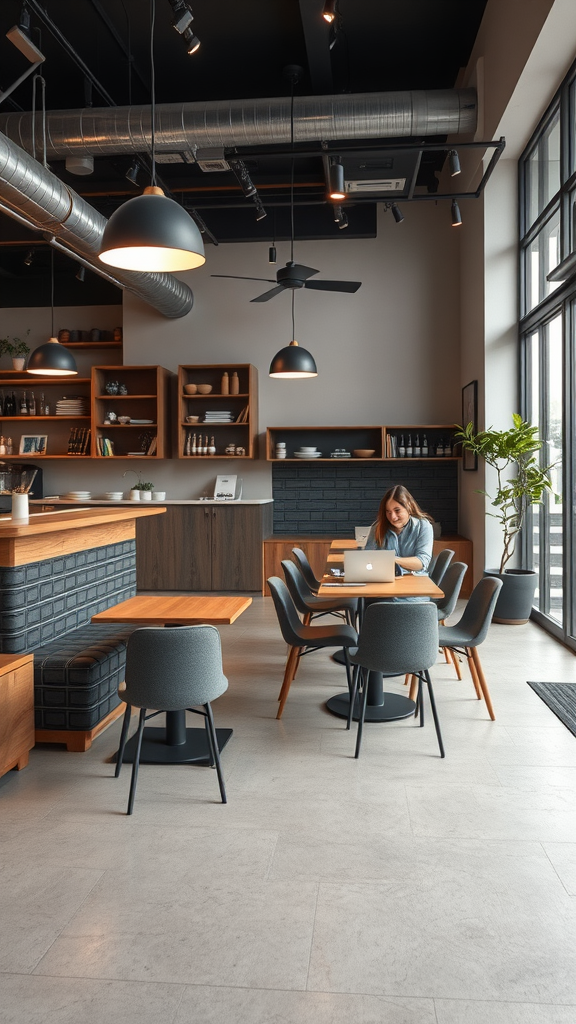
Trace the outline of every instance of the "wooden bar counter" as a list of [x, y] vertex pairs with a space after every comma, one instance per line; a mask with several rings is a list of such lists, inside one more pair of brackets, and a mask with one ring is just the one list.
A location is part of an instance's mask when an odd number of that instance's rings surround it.
[[29, 520], [12, 520], [9, 515], [0, 517], [0, 567], [20, 566], [43, 560], [133, 539], [136, 532], [136, 519], [162, 514], [166, 511], [164, 507], [127, 507], [110, 508], [80, 508], [72, 510], [48, 512], [31, 512]]

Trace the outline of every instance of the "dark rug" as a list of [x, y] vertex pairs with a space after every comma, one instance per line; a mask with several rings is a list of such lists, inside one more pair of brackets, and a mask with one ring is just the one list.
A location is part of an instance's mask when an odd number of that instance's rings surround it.
[[566, 683], [528, 681], [528, 685], [533, 689], [544, 702], [572, 733], [576, 737], [576, 684]]

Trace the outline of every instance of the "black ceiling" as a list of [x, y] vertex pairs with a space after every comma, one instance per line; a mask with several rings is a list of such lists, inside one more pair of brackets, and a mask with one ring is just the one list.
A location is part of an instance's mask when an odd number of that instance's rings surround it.
[[[157, 103], [290, 95], [290, 84], [282, 73], [287, 64], [298, 64], [304, 70], [295, 90], [300, 95], [453, 88], [460, 68], [466, 66], [486, 3], [481, 0], [339, 0], [335, 31], [321, 17], [324, 0], [188, 0], [194, 16], [193, 28], [202, 45], [192, 57], [187, 54], [183, 38], [173, 29], [173, 2], [157, 0], [154, 44]], [[46, 82], [47, 110], [147, 103], [151, 100], [150, 36], [150, 4], [143, 0], [30, 0], [31, 37], [47, 58], [41, 69]], [[252, 200], [245, 199], [232, 172], [206, 175], [195, 164], [161, 165], [158, 169], [162, 182], [179, 202], [200, 213], [215, 241], [287, 236], [290, 158], [284, 146], [281, 152], [244, 157], [268, 215], [257, 223]], [[325, 198], [324, 170], [320, 154], [295, 161], [296, 231], [302, 237], [340, 236]], [[119, 203], [141, 190], [126, 180], [130, 157], [96, 158], [94, 174], [82, 178], [68, 173], [61, 161], [50, 161], [51, 169], [107, 217]], [[26, 242], [32, 245], [38, 239], [0, 213], [0, 301], [7, 306], [5, 281], [21, 277]], [[4, 0], [0, 6], [0, 90], [8, 87], [29, 66], [4, 35], [20, 19], [20, 0]], [[346, 204], [351, 232], [360, 236], [374, 233], [375, 202], [365, 206]], [[27, 79], [0, 107], [0, 114], [31, 109], [32, 83]], [[445, 154], [427, 155], [420, 166], [419, 184], [432, 190]], [[86, 76], [41, 15], [41, 7], [99, 84], [87, 91]], [[90, 302], [80, 282], [70, 285], [76, 301]], [[145, 169], [139, 179], [140, 188], [149, 183]], [[69, 268], [69, 279], [74, 283], [77, 265]], [[71, 263], [64, 257], [58, 257], [58, 268]], [[47, 257], [39, 257], [37, 267], [48, 263]]]

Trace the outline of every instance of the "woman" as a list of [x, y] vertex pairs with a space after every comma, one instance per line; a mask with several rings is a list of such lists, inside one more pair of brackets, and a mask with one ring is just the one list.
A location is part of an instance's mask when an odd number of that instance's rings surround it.
[[407, 573], [426, 574], [432, 556], [433, 536], [431, 517], [421, 510], [415, 499], [403, 485], [396, 485], [388, 490], [380, 503], [377, 520], [372, 526], [364, 550], [386, 549], [395, 551], [396, 574], [401, 575]]

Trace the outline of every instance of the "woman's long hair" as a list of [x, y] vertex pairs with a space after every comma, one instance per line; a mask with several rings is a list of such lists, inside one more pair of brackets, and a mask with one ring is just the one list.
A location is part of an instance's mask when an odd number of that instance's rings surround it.
[[386, 532], [390, 525], [386, 513], [386, 506], [390, 500], [396, 501], [404, 507], [410, 516], [431, 521], [433, 521], [432, 517], [423, 511], [409, 491], [402, 485], [395, 485], [386, 492], [381, 501], [376, 522], [375, 539], [378, 546], [382, 545]]

